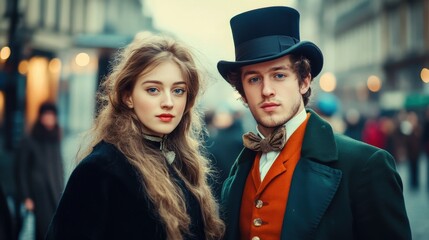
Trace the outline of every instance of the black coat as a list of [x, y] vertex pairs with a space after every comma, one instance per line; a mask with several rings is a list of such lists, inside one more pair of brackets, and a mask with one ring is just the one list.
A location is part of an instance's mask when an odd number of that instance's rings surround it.
[[54, 214], [62, 192], [64, 189], [64, 171], [63, 167], [60, 143], [59, 141], [45, 141], [37, 140], [32, 137], [25, 137], [21, 142], [20, 146], [17, 153], [15, 166], [17, 182], [18, 199], [21, 203], [27, 198], [32, 198], [35, 207], [34, 210], [36, 225], [36, 233], [37, 239], [42, 239], [45, 235], [51, 220]]
[[[50, 226], [47, 239], [67, 240], [84, 239], [98, 240], [121, 239], [133, 240], [150, 239], [166, 239], [166, 234], [164, 226], [147, 195], [140, 181], [136, 170], [119, 150], [111, 144], [102, 141], [94, 149], [76, 168], [71, 175], [53, 220]], [[176, 179], [184, 192], [189, 207], [187, 208], [192, 220], [191, 231], [197, 237], [194, 239], [204, 239], [204, 230], [200, 208], [198, 203], [184, 187], [183, 183]]]
[[236, 158], [240, 152], [243, 146], [242, 137], [243, 131], [240, 120], [236, 120], [229, 128], [219, 129], [215, 137], [211, 141], [209, 146], [207, 146], [207, 150], [210, 152], [210, 156], [215, 173], [213, 179], [211, 179], [211, 184], [215, 197], [220, 201], [220, 197], [223, 183], [228, 176], [231, 168]]
[[[366, 144], [341, 135], [334, 134], [332, 129], [328, 123], [320, 118], [315, 112], [311, 111], [311, 115], [308, 121], [303, 141], [300, 159], [294, 171], [288, 197], [287, 207], [284, 216], [280, 239], [293, 240], [357, 239], [366, 240], [394, 239], [401, 240], [411, 239], [411, 230], [404, 203], [402, 181], [397, 171], [393, 157], [386, 151]], [[227, 229], [225, 239], [230, 240], [239, 239], [239, 222], [241, 201], [246, 180], [254, 161], [256, 153], [248, 149], [244, 149], [237, 159], [232, 169], [229, 177], [224, 184], [222, 197]]]
[[3, 240], [9, 240], [13, 239], [12, 236], [13, 232], [12, 231], [12, 221], [11, 216], [7, 202], [6, 197], [3, 190], [2, 184], [0, 184], [0, 239]]

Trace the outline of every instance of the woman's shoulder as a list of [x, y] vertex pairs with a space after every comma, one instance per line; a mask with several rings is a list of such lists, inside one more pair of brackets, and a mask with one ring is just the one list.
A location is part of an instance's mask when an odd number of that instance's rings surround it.
[[108, 171], [112, 169], [116, 169], [118, 166], [125, 165], [129, 164], [126, 157], [117, 147], [110, 143], [103, 141], [101, 141], [95, 145], [90, 153], [80, 161], [76, 168], [97, 168], [103, 171]]
[[90, 172], [105, 176], [105, 177], [114, 178], [126, 183], [135, 182], [137, 176], [136, 172], [123, 153], [116, 147], [112, 144], [104, 141], [102, 141], [95, 145], [92, 152], [88, 155], [79, 163], [74, 171], [81, 172]]

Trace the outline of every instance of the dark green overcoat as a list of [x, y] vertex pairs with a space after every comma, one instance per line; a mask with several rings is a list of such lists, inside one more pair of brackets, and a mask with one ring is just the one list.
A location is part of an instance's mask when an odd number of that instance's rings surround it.
[[[329, 240], [363, 239], [361, 240], [381, 239], [398, 240], [411, 239], [411, 231], [404, 203], [402, 181], [397, 171], [393, 157], [386, 151], [352, 139], [345, 136], [333, 133], [332, 127], [314, 112], [309, 110], [311, 114], [305, 132], [300, 159], [293, 174], [286, 211], [284, 216], [281, 233], [281, 239], [290, 240], [305, 240], [310, 239]], [[225, 239], [230, 240], [240, 239], [239, 234], [239, 226], [240, 206], [245, 182], [253, 163], [256, 153], [248, 149], [243, 149], [233, 166], [230, 175], [224, 183], [222, 194], [222, 209], [227, 228]]]

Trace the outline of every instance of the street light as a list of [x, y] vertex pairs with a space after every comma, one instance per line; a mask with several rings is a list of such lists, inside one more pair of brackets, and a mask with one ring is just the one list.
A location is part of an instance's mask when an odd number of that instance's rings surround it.
[[420, 76], [423, 82], [425, 83], [429, 83], [429, 69], [425, 68], [424, 67], [421, 71]]
[[326, 92], [331, 92], [335, 90], [336, 88], [336, 79], [333, 73], [329, 72], [325, 72], [321, 77], [319, 83], [321, 89]]
[[380, 91], [381, 87], [381, 82], [380, 78], [374, 75], [372, 75], [368, 77], [367, 84], [368, 89], [372, 92], [376, 92]]
[[82, 52], [78, 54], [77, 54], [75, 58], [75, 61], [78, 66], [83, 67], [87, 66], [88, 65], [90, 61], [90, 56], [86, 53]]
[[9, 47], [7, 46], [3, 47], [0, 51], [0, 59], [3, 61], [7, 60], [10, 56], [11, 55], [11, 51]]

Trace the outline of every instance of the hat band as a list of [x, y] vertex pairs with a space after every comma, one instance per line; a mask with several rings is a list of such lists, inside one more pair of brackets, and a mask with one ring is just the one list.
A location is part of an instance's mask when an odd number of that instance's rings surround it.
[[289, 48], [299, 42], [299, 40], [295, 38], [289, 36], [279, 35], [272, 36], [267, 36], [254, 39], [245, 42], [237, 46], [235, 50], [236, 57], [236, 61], [252, 60], [255, 59], [274, 55], [279, 53]]

